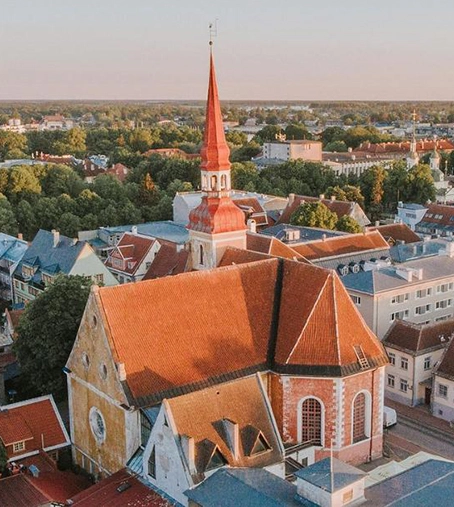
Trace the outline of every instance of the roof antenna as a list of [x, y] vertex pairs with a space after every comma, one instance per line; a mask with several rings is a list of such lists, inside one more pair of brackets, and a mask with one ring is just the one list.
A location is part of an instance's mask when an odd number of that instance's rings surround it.
[[217, 26], [218, 18], [216, 18], [214, 22], [209, 24], [209, 40], [210, 50], [213, 43], [213, 38], [217, 37]]

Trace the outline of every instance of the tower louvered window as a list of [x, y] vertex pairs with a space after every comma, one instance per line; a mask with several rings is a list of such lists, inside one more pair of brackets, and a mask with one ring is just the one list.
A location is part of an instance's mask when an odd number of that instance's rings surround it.
[[302, 442], [311, 442], [315, 445], [321, 445], [322, 421], [322, 408], [320, 403], [315, 398], [309, 398], [303, 402], [301, 410], [302, 410]]
[[364, 393], [359, 393], [356, 397], [354, 401], [353, 412], [353, 443], [358, 442], [366, 438], [365, 430], [366, 408], [366, 399]]

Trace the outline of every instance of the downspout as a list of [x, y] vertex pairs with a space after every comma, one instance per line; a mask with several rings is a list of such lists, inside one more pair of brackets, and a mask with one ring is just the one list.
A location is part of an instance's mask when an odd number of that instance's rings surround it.
[[415, 398], [415, 394], [416, 390], [417, 390], [415, 386], [416, 376], [416, 364], [417, 356], [413, 356], [412, 359], [413, 374], [412, 391], [412, 407], [416, 406]]
[[370, 436], [369, 451], [368, 462], [372, 461], [373, 435], [374, 437], [374, 403], [375, 397], [374, 399], [375, 389], [375, 373], [377, 370], [377, 368], [374, 368], [371, 373], [372, 373], [371, 379], [372, 377], [371, 396], [371, 411], [370, 432]]

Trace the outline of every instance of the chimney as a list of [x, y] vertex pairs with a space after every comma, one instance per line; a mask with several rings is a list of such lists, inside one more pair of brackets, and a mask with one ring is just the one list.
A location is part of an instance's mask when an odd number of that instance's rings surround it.
[[121, 381], [126, 381], [126, 377], [127, 377], [126, 373], [125, 364], [123, 363], [117, 363], [117, 370], [120, 382]]
[[17, 237], [19, 240], [23, 240], [23, 234], [22, 233], [18, 233]]
[[247, 225], [250, 231], [254, 233], [256, 233], [256, 221], [254, 219], [250, 219], [247, 221]]
[[58, 245], [60, 240], [60, 233], [56, 230], [54, 229], [50, 232], [52, 232], [53, 238], [53, 246], [55, 249]]
[[194, 438], [190, 437], [186, 435], [181, 435], [181, 445], [189, 467], [189, 472], [192, 474], [196, 473], [195, 458], [195, 447]]
[[375, 222], [375, 227], [379, 227], [380, 225], [380, 221], [378, 220], [376, 221]]
[[288, 197], [288, 204], [290, 205], [294, 202], [295, 198], [295, 194], [294, 193], [290, 193]]
[[324, 200], [325, 199], [325, 195], [324, 194], [320, 194], [319, 197], [320, 200]]
[[335, 195], [331, 195], [330, 199], [332, 200], [330, 201], [335, 201], [336, 199]]
[[138, 230], [137, 225], [136, 227], [135, 225], [131, 227], [131, 232], [133, 235], [137, 235], [138, 234]]
[[227, 434], [228, 441], [229, 447], [232, 452], [233, 456], [235, 460], [239, 459], [240, 451], [240, 442], [239, 425], [229, 419], [225, 418], [223, 420], [224, 427]]

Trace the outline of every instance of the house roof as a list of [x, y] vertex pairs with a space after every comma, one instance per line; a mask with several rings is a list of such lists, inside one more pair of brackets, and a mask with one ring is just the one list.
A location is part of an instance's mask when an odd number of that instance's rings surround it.
[[[449, 378], [454, 379], [454, 340], [451, 340], [443, 355], [443, 356], [436, 370], [436, 374], [445, 377]], [[451, 333], [448, 337], [452, 337], [452, 330]], [[452, 319], [450, 319], [451, 323], [452, 325]]]
[[292, 248], [307, 259], [312, 260], [349, 254], [362, 251], [382, 249], [389, 249], [389, 245], [383, 237], [378, 231], [373, 231], [357, 234], [351, 234], [323, 239], [298, 245], [293, 245]]
[[[292, 215], [302, 203], [322, 202], [330, 211], [336, 213], [339, 219], [343, 216], [353, 216], [355, 211], [365, 216], [361, 208], [357, 203], [348, 201], [342, 201], [309, 196], [295, 195], [284, 210], [277, 223], [289, 223]], [[366, 217], [365, 217], [368, 224], [369, 222]]]
[[[299, 226], [286, 224], [277, 224], [260, 231], [260, 234], [273, 236], [291, 246], [294, 244], [300, 244], [308, 241], [321, 240], [325, 238], [341, 236], [349, 234], [345, 232], [312, 227]], [[286, 239], [287, 231], [299, 231], [299, 236], [294, 239]]]
[[[139, 234], [165, 240], [171, 242], [178, 244], [184, 244], [188, 241], [189, 233], [185, 226], [176, 223], [172, 221], [160, 221], [158, 222], [150, 222], [136, 225]], [[125, 226], [106, 227], [102, 229], [108, 234], [112, 234], [126, 232], [131, 232], [134, 225], [123, 225]]]
[[292, 248], [276, 238], [251, 232], [247, 232], [247, 250], [254, 251], [280, 257], [291, 259], [298, 259], [305, 260], [303, 256]]
[[[105, 265], [110, 268], [116, 269], [131, 275], [135, 274], [142, 264], [156, 241], [156, 239], [149, 237], [140, 236], [136, 234], [125, 232], [106, 260]], [[119, 257], [125, 261], [125, 264], [123, 268], [116, 268], [113, 262], [113, 258]]]
[[246, 250], [233, 247], [227, 247], [222, 257], [218, 267], [222, 267], [231, 265], [242, 264], [259, 261], [274, 258], [270, 255], [250, 250]]
[[0, 505], [3, 507], [39, 507], [48, 504], [49, 498], [43, 494], [40, 490], [34, 487], [33, 485], [23, 473], [19, 475], [11, 476], [0, 480]]
[[[224, 468], [217, 471], [194, 489], [187, 490], [184, 495], [197, 504], [206, 507], [236, 507], [240, 506], [257, 507], [278, 507], [283, 505], [291, 507], [301, 507], [302, 503], [296, 499], [296, 486], [286, 481], [272, 473], [262, 468]], [[304, 503], [307, 506], [316, 504]]]
[[[370, 143], [368, 140], [360, 144], [354, 151], [373, 153], [400, 153], [404, 154], [410, 151], [411, 145], [411, 141], [376, 143]], [[451, 141], [442, 139], [438, 140], [421, 140], [416, 142], [416, 152], [427, 152], [432, 151], [436, 148], [443, 151], [452, 151], [454, 147]]]
[[446, 347], [451, 337], [454, 336], [454, 319], [448, 319], [448, 320], [426, 324], [417, 324], [406, 321], [397, 320], [393, 324], [384, 337], [383, 344], [391, 347], [396, 346], [401, 349], [407, 350], [416, 353], [423, 352], [429, 349]]
[[0, 259], [4, 259], [12, 263], [16, 263], [20, 261], [24, 255], [28, 247], [27, 242], [6, 234], [0, 232]]
[[397, 242], [405, 242], [405, 244], [418, 242], [421, 241], [421, 238], [405, 224], [397, 223], [392, 224], [382, 225], [375, 227], [369, 227], [368, 230], [371, 231], [379, 231], [385, 240], [393, 244]]
[[[143, 406], [177, 395], [271, 367], [307, 375], [325, 374], [335, 376], [345, 375], [361, 369], [352, 346], [361, 345], [371, 365], [386, 364], [387, 358], [382, 346], [363, 321], [335, 273], [311, 265], [282, 259], [274, 258], [258, 262], [224, 267], [209, 271], [185, 273], [177, 276], [112, 287], [95, 288], [94, 292], [105, 315], [105, 328], [112, 345], [116, 362], [124, 363], [128, 389], [135, 403]], [[318, 338], [324, 333], [323, 348]]]
[[295, 472], [296, 477], [330, 493], [340, 490], [358, 481], [365, 477], [366, 473], [359, 469], [341, 461], [335, 458], [326, 458], [315, 463], [308, 467], [299, 470]]
[[20, 318], [24, 311], [24, 309], [11, 310], [5, 309], [6, 318], [7, 318], [9, 322], [13, 329], [15, 329], [19, 323]]
[[428, 205], [427, 211], [421, 220], [418, 224], [418, 227], [429, 223], [430, 224], [443, 225], [447, 226], [452, 227], [454, 226], [454, 206], [444, 205], [432, 203]]
[[[205, 439], [216, 445], [229, 466], [238, 467], [262, 467], [283, 461], [283, 455], [278, 438], [277, 431], [274, 426], [270, 414], [271, 410], [257, 376], [250, 376], [198, 391], [168, 400], [167, 403], [178, 433], [194, 439], [196, 468], [198, 473], [204, 473], [206, 464], [203, 447]], [[225, 423], [226, 419], [238, 425], [240, 443], [239, 448], [239, 455], [235, 456], [230, 442]], [[261, 434], [269, 446], [269, 450], [255, 454], [251, 452], [257, 440]]]
[[257, 198], [253, 197], [242, 197], [236, 198], [232, 196], [233, 201], [243, 212], [247, 218], [251, 218], [255, 220], [256, 224], [259, 226], [267, 225], [268, 223], [267, 215], [265, 210], [262, 206]]
[[0, 437], [6, 446], [26, 440], [26, 450], [11, 455], [8, 457], [18, 459], [21, 454], [28, 453], [42, 449], [42, 442], [44, 442], [44, 450], [55, 448], [63, 447], [70, 444], [69, 438], [51, 394], [43, 397], [28, 400], [4, 406], [0, 408]]
[[174, 245], [168, 244], [162, 244], [153, 261], [149, 269], [143, 278], [143, 280], [147, 280], [180, 274], [188, 270], [189, 251], [183, 249], [179, 251], [177, 249]]
[[59, 235], [58, 245], [54, 247], [54, 233], [40, 229], [38, 232], [23, 257], [16, 272], [20, 272], [20, 266], [24, 263], [39, 267], [40, 270], [56, 272], [56, 270], [68, 274], [73, 267], [79, 255], [86, 244], [84, 241], [76, 241], [63, 235]]
[[127, 506], [142, 507], [170, 507], [176, 505], [174, 502], [164, 498], [141, 482], [137, 477], [129, 473], [126, 469], [122, 469], [73, 497], [71, 505], [75, 507], [91, 507], [96, 506], [123, 507]]

